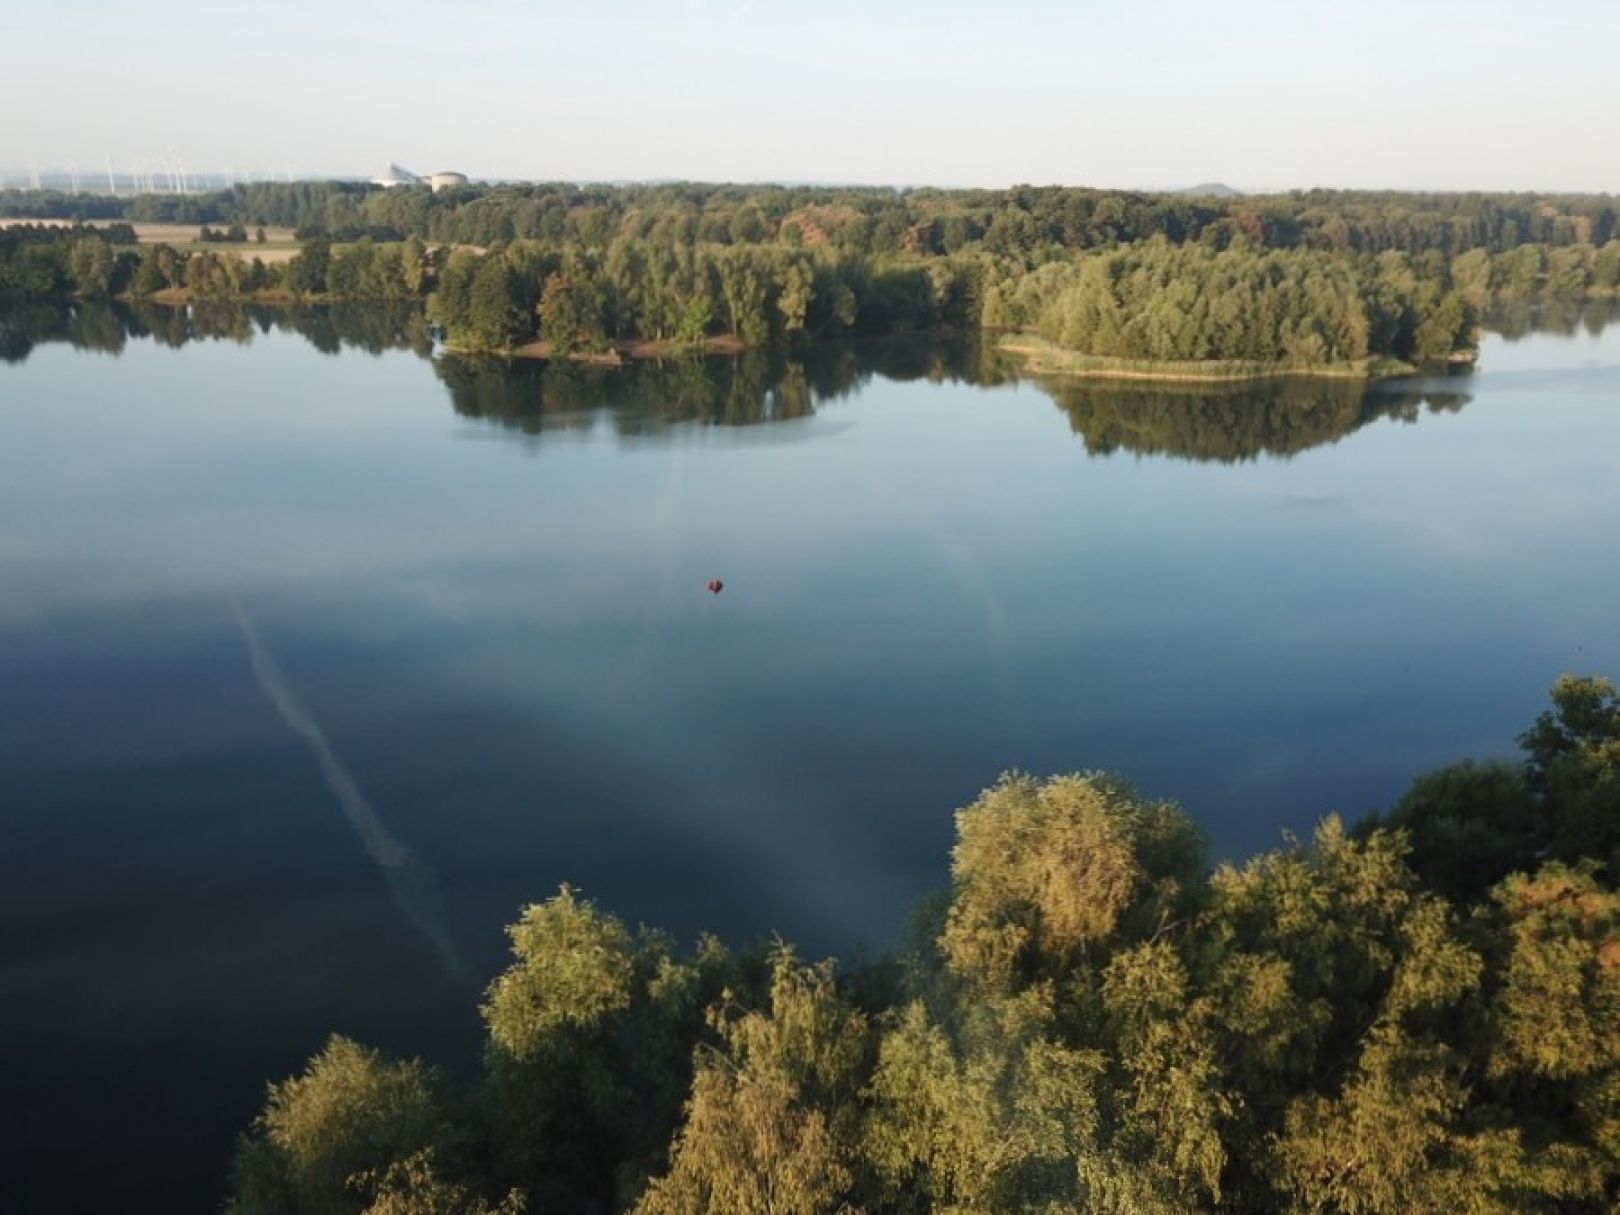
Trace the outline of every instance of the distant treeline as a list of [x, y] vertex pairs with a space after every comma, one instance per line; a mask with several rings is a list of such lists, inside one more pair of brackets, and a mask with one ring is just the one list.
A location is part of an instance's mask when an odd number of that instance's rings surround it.
[[972, 250], [1040, 260], [1057, 250], [1101, 249], [1155, 237], [1222, 248], [1241, 241], [1261, 248], [1456, 254], [1475, 248], [1497, 253], [1525, 245], [1601, 245], [1620, 234], [1620, 199], [1607, 195], [1373, 192], [1317, 190], [1225, 198], [1084, 188], [1019, 186], [1003, 190], [969, 190], [762, 186], [689, 183], [611, 186], [553, 184], [470, 185], [436, 194], [421, 186], [383, 189], [358, 183], [305, 181], [284, 184], [265, 181], [197, 195], [144, 195], [129, 199], [23, 191], [0, 192], [0, 216], [286, 226], [346, 242], [364, 235], [397, 240], [413, 234], [433, 242], [482, 246], [521, 239], [604, 248], [618, 238], [688, 246], [774, 243], [828, 245], [850, 255], [940, 255]]
[[[688, 243], [649, 236], [612, 238], [603, 246], [520, 239], [480, 248], [434, 245], [414, 234], [399, 242], [310, 240], [285, 264], [208, 248], [187, 254], [160, 243], [124, 248], [120, 232], [25, 226], [0, 231], [0, 293], [38, 298], [160, 295], [180, 291], [197, 300], [277, 295], [302, 299], [424, 300], [452, 345], [475, 350], [507, 350], [539, 341], [551, 355], [592, 355], [639, 344], [693, 344], [723, 338], [743, 346], [766, 346], [808, 339], [940, 329], [1001, 329], [1037, 333], [1059, 349], [1089, 356], [1171, 363], [1214, 361], [1303, 369], [1357, 364], [1369, 359], [1441, 360], [1470, 350], [1480, 311], [1500, 300], [1608, 296], [1620, 291], [1620, 239], [1603, 244], [1522, 245], [1502, 253], [1351, 253], [1309, 248], [1270, 249], [1241, 237], [1231, 244], [1177, 243], [1160, 235], [1098, 252], [1053, 249], [1044, 261], [994, 254], [984, 247], [950, 254], [853, 252], [824, 242]], [[226, 233], [239, 242], [247, 230], [235, 220]]]
[[1156, 1215], [1401, 1215], [1431, 1213], [1610, 1215], [1620, 1198], [1620, 698], [1607, 680], [1565, 676], [1522, 740], [1522, 762], [1462, 763], [1419, 778], [1391, 812], [1349, 828], [1330, 817], [1308, 841], [1214, 868], [1191, 818], [1107, 775], [1006, 776], [957, 814], [949, 891], [919, 911], [909, 942], [895, 957], [846, 966], [802, 961], [788, 945], [737, 952], [708, 937], [686, 952], [660, 932], [630, 927], [570, 889], [524, 909], [509, 930], [513, 961], [486, 989], [482, 1066], [469, 1082], [335, 1035], [300, 1074], [276, 1083], [236, 1154], [226, 1215], [516, 1215], [524, 1211], [611, 1215], [920, 1215], [924, 1212]]

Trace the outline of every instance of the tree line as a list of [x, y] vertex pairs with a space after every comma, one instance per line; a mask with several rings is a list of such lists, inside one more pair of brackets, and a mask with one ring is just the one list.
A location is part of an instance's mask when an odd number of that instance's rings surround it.
[[30, 298], [147, 296], [179, 291], [194, 299], [423, 300], [451, 344], [473, 350], [506, 350], [540, 341], [552, 355], [589, 355], [640, 344], [692, 344], [720, 338], [748, 348], [823, 338], [940, 329], [992, 329], [1036, 333], [1058, 348], [1091, 357], [1170, 362], [1217, 360], [1269, 366], [1320, 367], [1382, 358], [1421, 361], [1444, 359], [1470, 349], [1480, 313], [1502, 300], [1609, 297], [1620, 291], [1620, 245], [1521, 246], [1503, 254], [1359, 254], [1307, 249], [1269, 249], [1243, 241], [1221, 248], [1155, 238], [1096, 252], [1070, 252], [1037, 262], [987, 253], [866, 255], [786, 243], [684, 245], [639, 238], [615, 239], [603, 247], [521, 240], [479, 248], [433, 245], [414, 235], [397, 242], [309, 240], [284, 264], [208, 247], [187, 253], [163, 244], [134, 245], [127, 224], [109, 231], [78, 225], [0, 229], [0, 294]]
[[271, 1086], [264, 1111], [240, 1140], [227, 1208], [232, 1215], [579, 1212], [649, 1215], [814, 1215], [825, 1212], [1352, 1212], [1607, 1213], [1620, 1197], [1620, 696], [1608, 680], [1564, 677], [1522, 740], [1521, 762], [1463, 763], [1420, 778], [1392, 810], [1349, 828], [1329, 817], [1310, 840], [1212, 869], [1199, 831], [1184, 812], [1107, 775], [1006, 776], [957, 814], [949, 891], [920, 911], [910, 944], [894, 957], [852, 966], [801, 960], [787, 944], [738, 952], [708, 938], [686, 953], [660, 932], [629, 927], [570, 888], [525, 909], [509, 930], [513, 961], [485, 993], [483, 1065], [470, 1083], [334, 1036], [302, 1073]]
[[1321, 367], [1384, 357], [1424, 363], [1471, 351], [1481, 313], [1502, 299], [1580, 298], [1620, 291], [1620, 241], [1598, 250], [1546, 250], [1528, 246], [1496, 258], [1483, 254], [1453, 261], [1438, 255], [1347, 255], [1304, 250], [1270, 251], [1242, 245], [1222, 250], [1152, 240], [1096, 254], [1075, 254], [1032, 267], [982, 254], [930, 258], [860, 257], [781, 245], [681, 246], [622, 239], [601, 251], [518, 240], [483, 251], [454, 249], [433, 269], [428, 309], [453, 344], [474, 350], [509, 349], [540, 340], [553, 355], [601, 352], [634, 343], [695, 343], [724, 336], [749, 347], [821, 338], [934, 330], [1006, 330], [1037, 333], [1062, 349], [1094, 356], [1169, 362], [1228, 360], [1277, 366]]
[[0, 217], [107, 219], [195, 224], [282, 225], [338, 240], [422, 238], [433, 242], [481, 245], [521, 239], [603, 248], [616, 239], [644, 239], [663, 244], [823, 244], [860, 256], [907, 252], [931, 256], [974, 250], [1009, 256], [1048, 256], [1052, 250], [1100, 249], [1156, 237], [1222, 248], [1241, 240], [1264, 248], [1455, 254], [1476, 249], [1499, 253], [1522, 245], [1601, 246], [1620, 234], [1620, 204], [1613, 196], [1522, 193], [1441, 193], [1308, 190], [1234, 197], [1022, 185], [1000, 190], [859, 188], [685, 183], [581, 185], [571, 183], [475, 184], [435, 193], [424, 186], [383, 189], [355, 181], [253, 182], [199, 194], [114, 198], [47, 191], [0, 191]]

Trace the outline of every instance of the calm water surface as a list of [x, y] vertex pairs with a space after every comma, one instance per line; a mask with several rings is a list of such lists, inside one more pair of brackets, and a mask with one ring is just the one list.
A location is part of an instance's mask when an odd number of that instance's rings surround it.
[[1021, 384], [981, 351], [911, 344], [604, 371], [435, 359], [416, 321], [380, 313], [264, 315], [36, 311], [0, 313], [0, 1145], [11, 1210], [212, 1209], [233, 1135], [261, 1105], [263, 1080], [291, 1072], [335, 1028], [392, 1049], [470, 1062], [478, 1040], [476, 993], [502, 964], [502, 925], [566, 879], [627, 920], [754, 941], [775, 930], [814, 951], [885, 945], [917, 898], [945, 881], [952, 813], [1004, 770], [1114, 769], [1191, 809], [1221, 856], [1240, 857], [1320, 818], [1387, 805], [1415, 774], [1458, 757], [1508, 753], [1560, 671], [1620, 672], [1620, 328], [1598, 316], [1486, 342], [1477, 374], [1438, 381], [1177, 391]]

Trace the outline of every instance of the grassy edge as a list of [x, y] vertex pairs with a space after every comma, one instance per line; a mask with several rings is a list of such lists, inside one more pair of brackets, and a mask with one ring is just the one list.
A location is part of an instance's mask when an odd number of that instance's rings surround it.
[[999, 350], [1025, 358], [1028, 372], [1079, 378], [1196, 383], [1230, 383], [1279, 378], [1376, 379], [1415, 375], [1419, 369], [1410, 362], [1384, 357], [1329, 364], [1269, 363], [1230, 360], [1186, 362], [1125, 359], [1088, 355], [1061, 349], [1032, 334], [1014, 334], [1003, 338], [996, 344]]

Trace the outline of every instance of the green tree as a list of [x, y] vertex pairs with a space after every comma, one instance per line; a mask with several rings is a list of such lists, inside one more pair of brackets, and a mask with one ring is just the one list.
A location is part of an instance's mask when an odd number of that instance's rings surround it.
[[1122, 934], [1147, 933], [1181, 913], [1184, 896], [1200, 882], [1204, 861], [1203, 841], [1187, 816], [1172, 804], [1144, 802], [1124, 783], [1096, 773], [1058, 777], [1042, 785], [1026, 775], [1009, 775], [957, 816], [957, 843], [952, 853], [953, 897], [940, 947], [953, 971], [975, 981], [1004, 987], [1020, 976], [1054, 972]]
[[1543, 713], [1520, 740], [1528, 756], [1527, 769], [1532, 786], [1543, 794], [1543, 813], [1550, 827], [1546, 844], [1548, 857], [1574, 863], [1588, 858], [1607, 865], [1611, 880], [1620, 875], [1620, 697], [1610, 679], [1569, 676], [1560, 677], [1552, 691], [1553, 709]]
[[859, 1158], [857, 1094], [869, 1067], [870, 1033], [867, 1021], [840, 993], [831, 964], [802, 967], [784, 947], [774, 957], [768, 1010], [750, 1011], [722, 1005], [711, 1018], [725, 1049], [700, 1057], [683, 1125], [673, 1145], [669, 1173], [655, 1180], [634, 1209], [637, 1215], [815, 1215], [851, 1209]]
[[1105, 1060], [1100, 1051], [1069, 1048], [1058, 1042], [1053, 990], [1044, 983], [1015, 996], [976, 997], [953, 1008], [949, 1026], [932, 1019], [920, 1000], [903, 1007], [882, 1037], [877, 1066], [867, 1094], [873, 1106], [865, 1134], [864, 1153], [882, 1182], [884, 1201], [895, 1210], [1036, 1211], [1046, 1203], [1077, 1202], [1081, 1195], [1079, 1163], [1096, 1137]]
[[509, 1191], [499, 1203], [491, 1204], [467, 1187], [444, 1178], [436, 1167], [435, 1154], [431, 1149], [424, 1149], [390, 1165], [385, 1169], [362, 1175], [359, 1187], [373, 1195], [363, 1215], [524, 1215], [525, 1203], [520, 1191]]
[[427, 288], [429, 277], [429, 268], [425, 243], [418, 237], [413, 235], [406, 239], [401, 248], [401, 270], [407, 291], [413, 295], [421, 295]]
[[492, 252], [482, 258], [473, 277], [467, 300], [466, 314], [459, 328], [451, 331], [457, 341], [476, 349], [507, 350], [533, 336], [533, 325], [525, 298], [525, 286], [502, 253]]
[[85, 237], [72, 245], [69, 263], [76, 294], [87, 297], [103, 297], [111, 293], [116, 266], [115, 257], [109, 245], [98, 237]]
[[1426, 884], [1460, 902], [1474, 902], [1513, 870], [1535, 868], [1545, 840], [1542, 814], [1521, 767], [1502, 761], [1487, 763], [1464, 762], [1419, 777], [1385, 819], [1376, 817], [1358, 828], [1358, 834], [1382, 825], [1407, 832], [1411, 842], [1409, 864]]
[[369, 1204], [364, 1178], [446, 1140], [447, 1128], [440, 1105], [438, 1076], [416, 1060], [393, 1062], [343, 1036], [334, 1035], [301, 1075], [270, 1086], [268, 1103], [239, 1147], [232, 1173], [232, 1195], [226, 1209], [234, 1215], [357, 1215]]
[[287, 287], [297, 295], [323, 294], [327, 289], [327, 277], [331, 259], [331, 243], [322, 237], [306, 241], [298, 253], [288, 262], [285, 277]]
[[578, 352], [602, 350], [606, 345], [600, 294], [588, 280], [578, 280], [559, 271], [546, 279], [539, 306], [540, 332], [552, 354], [558, 357], [567, 357]]
[[731, 956], [711, 940], [691, 962], [677, 961], [660, 934], [635, 934], [566, 887], [553, 900], [525, 908], [521, 920], [509, 929], [515, 962], [491, 985], [483, 1011], [489, 1037], [485, 1061], [485, 1106], [508, 1177], [542, 1200], [584, 1196], [607, 1205], [624, 1205], [670, 1142], [689, 1080], [693, 1042], [700, 1036], [704, 1009], [735, 976]]

